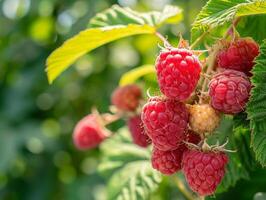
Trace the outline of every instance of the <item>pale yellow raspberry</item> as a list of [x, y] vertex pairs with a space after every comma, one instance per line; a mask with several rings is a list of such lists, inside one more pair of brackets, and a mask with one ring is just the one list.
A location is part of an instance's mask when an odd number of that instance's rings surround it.
[[189, 120], [189, 124], [191, 129], [199, 134], [204, 135], [210, 135], [218, 126], [220, 122], [220, 113], [212, 108], [209, 104], [202, 104], [200, 105], [190, 105], [188, 106], [189, 110], [189, 115], [190, 113]]

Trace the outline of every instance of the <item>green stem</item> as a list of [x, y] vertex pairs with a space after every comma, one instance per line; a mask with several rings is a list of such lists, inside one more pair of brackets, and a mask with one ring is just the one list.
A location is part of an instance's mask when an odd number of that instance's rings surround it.
[[166, 47], [171, 47], [172, 46], [163, 35], [158, 32], [156, 32], [155, 35], [163, 42]]
[[188, 190], [187, 189], [183, 183], [177, 176], [173, 176], [173, 179], [176, 185], [180, 191], [185, 197], [187, 200], [194, 200], [198, 199], [192, 194], [194, 193], [192, 193]]

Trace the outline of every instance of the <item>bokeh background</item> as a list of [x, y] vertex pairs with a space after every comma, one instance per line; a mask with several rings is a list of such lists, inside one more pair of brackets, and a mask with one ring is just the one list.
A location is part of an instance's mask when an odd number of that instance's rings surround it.
[[[92, 106], [96, 106], [101, 112], [107, 112], [110, 101], [110, 94], [117, 85], [120, 77], [126, 71], [143, 64], [153, 64], [158, 51], [158, 40], [152, 36], [135, 36], [112, 43], [99, 48], [83, 57], [55, 81], [53, 85], [49, 85], [45, 72], [45, 60], [50, 53], [64, 41], [87, 27], [89, 19], [97, 13], [109, 7], [113, 4], [130, 7], [139, 11], [160, 10], [167, 4], [178, 5], [184, 9], [184, 20], [181, 24], [164, 26], [160, 31], [167, 35], [172, 44], [177, 44], [177, 36], [180, 31], [185, 38], [189, 38], [190, 25], [206, 1], [204, 0], [68, 0], [0, 0], [0, 199], [6, 199], [45, 200], [50, 199], [81, 200], [104, 200], [106, 196], [105, 189], [105, 180], [95, 171], [100, 158], [100, 153], [98, 149], [85, 152], [80, 152], [75, 149], [72, 143], [72, 131], [75, 124], [79, 119], [89, 113]], [[265, 182], [266, 174], [265, 170], [258, 170], [252, 173], [250, 180], [240, 181], [226, 193], [217, 195], [216, 199], [252, 199], [255, 195], [260, 196], [259, 191], [265, 191], [266, 186]], [[176, 188], [167, 182], [163, 182], [153, 199], [182, 199]], [[123, 125], [121, 121], [109, 128], [114, 130]]]

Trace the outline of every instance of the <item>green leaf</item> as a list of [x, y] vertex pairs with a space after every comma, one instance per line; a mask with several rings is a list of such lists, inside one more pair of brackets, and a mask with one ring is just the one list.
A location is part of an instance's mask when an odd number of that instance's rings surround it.
[[105, 44], [121, 38], [139, 34], [150, 34], [155, 33], [155, 28], [151, 26], [147, 25], [136, 25], [130, 24], [132, 25], [124, 26], [125, 25], [100, 28], [96, 28], [88, 29], [79, 33], [79, 34], [68, 40], [60, 47], [57, 49], [48, 57], [46, 65], [47, 65], [46, 71], [48, 76], [49, 83], [51, 83], [66, 69], [72, 64], [80, 57], [94, 49]]
[[108, 199], [113, 200], [124, 200], [128, 199], [133, 200], [144, 200], [149, 199], [150, 194], [157, 189], [158, 185], [161, 181], [161, 177], [160, 173], [152, 169], [150, 161], [134, 161], [136, 162], [129, 163], [119, 171], [113, 175], [108, 185], [108, 190], [107, 188]]
[[146, 149], [142, 148], [139, 147], [133, 144], [127, 129], [125, 128], [119, 130], [116, 134], [109, 139], [108, 139], [102, 144], [100, 148], [103, 155], [102, 161], [99, 166], [98, 168], [99, 172], [105, 176], [108, 176], [116, 170], [120, 168], [125, 164], [130, 162], [144, 160], [149, 160], [150, 158], [150, 151]]
[[119, 82], [119, 85], [122, 86], [134, 83], [140, 78], [148, 74], [155, 74], [155, 70], [154, 65], [144, 65], [133, 69], [122, 75], [122, 76]]
[[260, 55], [256, 59], [256, 65], [254, 66], [252, 71], [253, 75], [251, 79], [253, 86], [254, 86], [251, 91], [251, 96], [247, 108], [248, 117], [250, 120], [250, 127], [252, 131], [251, 144], [255, 153], [256, 159], [262, 164], [260, 165], [266, 166], [266, 39], [260, 47]]
[[174, 6], [166, 5], [162, 12], [155, 11], [143, 13], [138, 12], [131, 9], [127, 7], [125, 8], [121, 7], [117, 5], [113, 5], [112, 7], [98, 14], [90, 20], [89, 26], [94, 27], [102, 27], [107, 26], [120, 25], [135, 24], [142, 25], [146, 24], [151, 26], [158, 27], [164, 23], [177, 23], [181, 21], [183, 17], [181, 8]]
[[151, 168], [150, 157], [150, 149], [141, 148], [133, 144], [130, 138], [130, 136], [128, 132], [126, 128], [119, 130], [119, 132], [101, 145], [101, 150], [103, 157], [102, 161], [99, 166], [99, 170], [102, 174], [106, 176], [109, 181], [107, 189], [108, 195], [108, 199], [113, 200], [122, 200], [126, 199], [135, 200], [143, 200], [148, 199], [151, 194], [158, 186], [161, 181], [161, 174], [155, 170]]
[[153, 34], [156, 32], [156, 28], [165, 23], [176, 23], [182, 20], [182, 11], [180, 8], [172, 6], [166, 6], [162, 12], [157, 12], [157, 11], [145, 13], [140, 13], [127, 8], [122, 8], [116, 5], [102, 13], [97, 14], [90, 22], [91, 27], [94, 27], [81, 32], [72, 38], [68, 40], [60, 47], [53, 52], [48, 58], [46, 64], [46, 70], [49, 83], [52, 83], [57, 77], [80, 57], [98, 47], [121, 38], [139, 34]]
[[210, 0], [206, 5], [201, 11], [197, 17], [193, 25], [192, 30], [192, 40], [195, 40], [203, 34], [210, 33], [214, 29], [223, 25], [229, 25], [228, 23], [233, 21], [235, 18], [262, 14], [266, 14], [266, 1], [250, 0], [232, 0], [230, 1], [226, 0]]

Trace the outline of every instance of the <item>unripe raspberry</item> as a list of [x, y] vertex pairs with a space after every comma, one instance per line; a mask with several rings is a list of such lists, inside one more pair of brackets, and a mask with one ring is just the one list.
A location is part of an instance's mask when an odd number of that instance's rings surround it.
[[163, 50], [157, 58], [156, 62], [156, 66], [157, 76], [161, 92], [167, 97], [173, 99], [177, 100], [182, 101], [186, 99], [191, 95], [195, 88], [199, 79], [201, 70], [201, 65], [198, 59], [191, 50], [174, 48], [170, 48], [172, 49], [167, 49]]
[[204, 104], [198, 105], [194, 104], [196, 105], [190, 105], [189, 108], [189, 124], [191, 129], [197, 133], [206, 135], [212, 133], [218, 126], [220, 122], [220, 113], [215, 110], [208, 104]]
[[97, 146], [105, 139], [110, 135], [109, 131], [103, 127], [98, 117], [99, 116], [93, 115], [95, 114], [90, 114], [78, 122], [74, 130], [73, 136], [73, 140], [76, 147], [77, 148], [81, 150], [85, 150], [93, 148]]
[[188, 124], [188, 112], [185, 105], [183, 103], [179, 102], [169, 99], [156, 98], [152, 98], [143, 108], [142, 113], [142, 120], [147, 133], [155, 147], [163, 151], [167, 151], [177, 149], [178, 147], [184, 139]]
[[119, 109], [123, 111], [133, 111], [138, 107], [141, 97], [142, 99], [142, 94], [141, 90], [137, 85], [133, 84], [134, 85], [128, 85], [121, 87], [117, 88], [113, 93], [111, 98], [112, 104], [116, 106]]
[[181, 163], [183, 154], [183, 150], [178, 149], [170, 151], [162, 151], [158, 149], [156, 148], [157, 147], [153, 148], [151, 160], [152, 164], [152, 167], [157, 170], [166, 175], [171, 175], [175, 173], [179, 170], [181, 169]]
[[149, 138], [145, 132], [143, 123], [140, 116], [133, 116], [135, 117], [131, 117], [127, 122], [127, 125], [129, 129], [134, 143], [141, 147], [147, 147], [151, 142]]
[[225, 172], [225, 168], [228, 161], [228, 158], [226, 154], [222, 152], [203, 152], [199, 150], [189, 150], [184, 153], [182, 160], [182, 169], [189, 186], [193, 191], [197, 193], [201, 196], [213, 195], [217, 187], [222, 180], [224, 176]]
[[251, 70], [254, 65], [254, 60], [257, 55], [258, 57], [259, 51], [259, 45], [251, 38], [240, 38], [230, 42], [225, 42], [227, 41], [222, 42], [225, 43], [222, 50], [217, 54], [218, 66], [222, 68], [231, 69], [241, 71], [249, 75]]
[[247, 76], [243, 73], [238, 71], [232, 70], [224, 70], [224, 71], [215, 75], [212, 79], [209, 84], [209, 94], [211, 98], [211, 104], [213, 108], [224, 113], [229, 114], [235, 114], [243, 111], [245, 107], [249, 97], [249, 93], [251, 89], [251, 84]]

